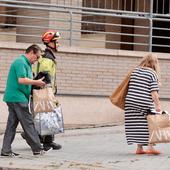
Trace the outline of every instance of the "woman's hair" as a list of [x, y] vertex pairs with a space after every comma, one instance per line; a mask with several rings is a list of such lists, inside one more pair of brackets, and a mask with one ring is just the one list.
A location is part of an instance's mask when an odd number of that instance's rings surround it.
[[160, 76], [160, 70], [157, 56], [155, 54], [149, 53], [148, 54], [144, 56], [140, 64], [138, 65], [141, 67], [147, 67], [153, 69], [157, 74], [159, 78]]

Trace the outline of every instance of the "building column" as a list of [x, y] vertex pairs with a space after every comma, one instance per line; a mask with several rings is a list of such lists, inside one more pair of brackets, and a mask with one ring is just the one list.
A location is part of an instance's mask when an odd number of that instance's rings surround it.
[[[121, 33], [121, 27], [119, 26], [113, 26], [107, 25], [107, 23], [116, 24], [121, 24], [121, 20], [122, 20], [121, 18], [117, 17], [106, 16], [106, 21], [105, 32], [120, 33]], [[119, 42], [121, 42], [121, 35], [107, 34], [106, 37], [106, 41], [115, 41], [119, 43], [116, 43], [106, 42], [105, 47], [111, 49], [120, 49], [121, 45]], [[114, 0], [114, 4], [113, 2], [112, 5], [111, 9], [117, 10], [118, 8], [118, 1], [116, 0]], [[121, 10], [122, 7], [122, 1], [120, 2], [119, 0], [119, 6]]]
[[[141, 26], [148, 27], [148, 28], [134, 28], [134, 34], [144, 35], [148, 36], [149, 34], [149, 21], [148, 19], [134, 19], [134, 25], [137, 26]], [[134, 45], [134, 51], [148, 51], [149, 49], [149, 41], [149, 37], [140, 37], [134, 36], [134, 43], [144, 43], [148, 44], [148, 45], [144, 46], [138, 45]], [[150, 8], [150, 1], [145, 1], [145, 5], [144, 7], [144, 3], [140, 3], [138, 8], [139, 8], [140, 11], [149, 12]], [[137, 4], [135, 4], [135, 8], [137, 8]], [[141, 0], [140, 2], [142, 2]]]
[[[54, 19], [53, 20], [49, 20], [49, 27], [54, 28], [60, 32], [62, 37], [60, 41], [63, 44], [67, 46], [72, 45], [79, 45], [80, 42], [78, 41], [73, 40], [73, 39], [77, 39], [80, 40], [81, 38], [81, 23], [79, 22], [75, 22], [71, 23], [71, 20], [81, 21], [82, 17], [82, 15], [81, 14], [77, 14], [73, 13], [72, 14], [68, 12], [59, 12], [55, 11], [57, 12], [50, 12], [49, 17], [50, 19]], [[74, 6], [72, 7], [83, 4], [82, 3], [82, 0], [79, 0], [79, 4], [77, 1], [77, 0], [66, 1], [60, 0], [51, 0], [51, 3], [63, 6]], [[62, 9], [63, 11], [63, 8], [56, 8], [56, 10], [58, 9]], [[78, 32], [72, 30], [76, 30], [74, 29], [79, 30]], [[79, 11], [78, 8], [77, 11]], [[70, 39], [71, 37], [72, 41]], [[54, 20], [55, 19], [57, 20]], [[61, 30], [62, 29], [64, 30]], [[68, 40], [65, 40], [66, 39]]]
[[[17, 35], [16, 40], [16, 42], [33, 43], [41, 43], [41, 38], [40, 38], [42, 33], [47, 29], [45, 28], [30, 28], [26, 26], [48, 27], [47, 28], [49, 27], [49, 11], [36, 10], [30, 9], [25, 9], [19, 8], [18, 11], [18, 15], [21, 16], [19, 15], [23, 16], [22, 18], [17, 18], [17, 24], [20, 25], [25, 25], [25, 27], [23, 26], [18, 26], [16, 30], [16, 32], [17, 34], [21, 34], [30, 35], [28, 34], [34, 35], [39, 37], [30, 36], [18, 35]], [[47, 20], [43, 19], [31, 19], [23, 18], [25, 17], [24, 16], [31, 17], [42, 17], [47, 18]], [[42, 3], [50, 3], [50, 0], [41, 0], [41, 4]], [[40, 2], [39, 0], [29, 0], [29, 2]]]

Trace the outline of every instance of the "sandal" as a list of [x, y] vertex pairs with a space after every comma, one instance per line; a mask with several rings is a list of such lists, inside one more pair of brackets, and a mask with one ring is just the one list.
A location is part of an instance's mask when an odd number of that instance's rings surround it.
[[146, 154], [146, 152], [142, 149], [137, 149], [136, 152], [136, 154]]
[[146, 152], [145, 150], [146, 154], [151, 154], [156, 155], [161, 154], [161, 152], [157, 150], [146, 150]]

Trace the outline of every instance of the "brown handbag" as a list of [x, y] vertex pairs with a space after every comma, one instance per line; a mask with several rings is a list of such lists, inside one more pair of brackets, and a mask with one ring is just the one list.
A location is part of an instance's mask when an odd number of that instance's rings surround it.
[[52, 112], [56, 107], [56, 103], [58, 102], [56, 98], [53, 93], [52, 87], [45, 87], [41, 89], [34, 89], [33, 92], [33, 110], [34, 114], [37, 113], [48, 112]]
[[110, 99], [112, 103], [112, 104], [118, 107], [119, 107], [119, 108], [124, 110], [125, 104], [125, 99], [128, 91], [128, 87], [130, 79], [131, 74], [133, 70], [131, 70], [124, 79], [113, 92], [111, 96], [110, 95]]
[[159, 143], [165, 143], [170, 142], [170, 115], [168, 114], [156, 114], [154, 115], [148, 115], [147, 117], [149, 132], [149, 142], [150, 144]]

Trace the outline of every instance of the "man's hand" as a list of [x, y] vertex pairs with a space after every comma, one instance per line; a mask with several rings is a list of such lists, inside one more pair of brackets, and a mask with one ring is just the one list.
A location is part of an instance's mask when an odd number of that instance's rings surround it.
[[35, 80], [33, 81], [35, 81], [34, 85], [42, 87], [43, 85], [44, 87], [46, 83], [42, 80], [46, 77], [42, 77], [41, 79]]

